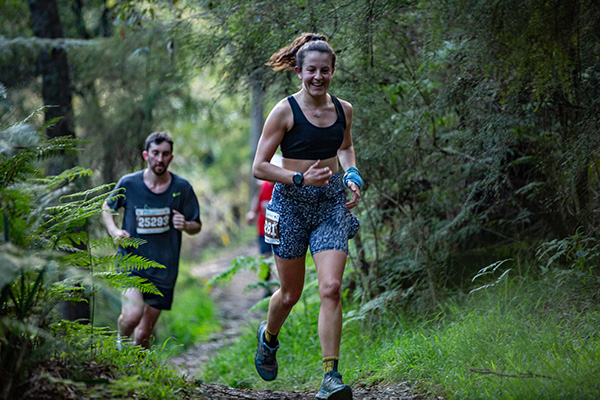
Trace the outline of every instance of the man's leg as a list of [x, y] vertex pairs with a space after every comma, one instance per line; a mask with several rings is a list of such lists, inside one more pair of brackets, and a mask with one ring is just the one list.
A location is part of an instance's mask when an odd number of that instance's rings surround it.
[[134, 345], [140, 345], [144, 348], [148, 349], [150, 346], [150, 339], [153, 333], [155, 325], [159, 317], [161, 310], [145, 304], [143, 315], [139, 323], [136, 327], [134, 331]]
[[141, 345], [145, 348], [149, 348], [150, 342], [150, 338], [153, 332], [154, 327], [161, 311], [144, 303], [142, 293], [134, 289], [129, 289], [122, 294], [122, 309], [121, 314], [118, 319], [118, 326], [120, 335], [125, 336], [131, 336], [133, 333], [133, 341], [134, 345]]
[[121, 314], [118, 318], [118, 331], [121, 336], [131, 336], [134, 330], [141, 320], [144, 312], [144, 305], [143, 296], [140, 291], [133, 289], [128, 289], [123, 293], [121, 298], [122, 306]]

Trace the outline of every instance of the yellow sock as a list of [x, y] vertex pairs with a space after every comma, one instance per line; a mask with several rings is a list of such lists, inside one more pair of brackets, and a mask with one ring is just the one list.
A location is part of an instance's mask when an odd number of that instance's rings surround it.
[[276, 344], [277, 338], [277, 334], [274, 334], [265, 329], [265, 337], [266, 341], [269, 345], [273, 345]]
[[323, 357], [324, 374], [325, 374], [331, 371], [335, 371], [337, 372], [338, 367], [339, 357], [325, 357], [324, 359]]

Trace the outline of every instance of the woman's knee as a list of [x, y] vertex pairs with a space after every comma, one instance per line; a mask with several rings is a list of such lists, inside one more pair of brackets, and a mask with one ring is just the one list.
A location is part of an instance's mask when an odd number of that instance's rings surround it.
[[319, 288], [320, 297], [323, 299], [330, 299], [338, 301], [341, 299], [341, 282], [338, 280], [328, 280], [328, 281], [320, 283]]
[[281, 303], [283, 307], [287, 309], [291, 309], [299, 300], [301, 296], [302, 291], [290, 291], [280, 290], [281, 299]]

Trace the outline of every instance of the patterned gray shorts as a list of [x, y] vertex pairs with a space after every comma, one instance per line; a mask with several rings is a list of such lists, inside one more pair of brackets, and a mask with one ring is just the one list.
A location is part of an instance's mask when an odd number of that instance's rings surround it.
[[331, 177], [328, 185], [324, 187], [304, 186], [298, 187], [292, 184], [286, 184], [276, 183], [271, 200], [267, 206], [267, 210], [278, 215], [279, 244], [272, 244], [273, 253], [281, 259], [296, 259], [305, 255], [309, 245], [312, 254], [327, 250], [340, 250], [348, 253], [348, 239], [353, 238], [359, 227], [359, 219], [345, 208], [345, 194], [339, 171]]

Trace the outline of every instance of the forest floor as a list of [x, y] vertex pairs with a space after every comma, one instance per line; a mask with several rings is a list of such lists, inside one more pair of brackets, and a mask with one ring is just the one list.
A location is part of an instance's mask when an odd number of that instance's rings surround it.
[[[196, 345], [184, 353], [171, 359], [170, 363], [176, 366], [191, 379], [195, 379], [200, 366], [209, 360], [222, 347], [236, 340], [240, 335], [240, 327], [251, 322], [258, 322], [263, 313], [258, 312], [248, 313], [252, 306], [265, 295], [261, 289], [245, 292], [246, 285], [256, 282], [256, 276], [249, 272], [244, 271], [235, 275], [229, 285], [222, 285], [211, 289], [211, 295], [219, 310], [223, 332], [207, 341]], [[209, 399], [237, 400], [314, 400], [317, 388], [312, 392], [235, 389], [221, 385], [204, 383], [198, 383], [200, 389]], [[365, 387], [353, 387], [353, 400], [435, 400], [421, 395], [407, 383], [402, 382], [388, 385]], [[193, 267], [192, 276], [202, 279], [208, 279], [229, 268], [233, 259], [239, 256], [249, 256], [257, 254], [256, 245], [247, 245], [214, 260]]]

